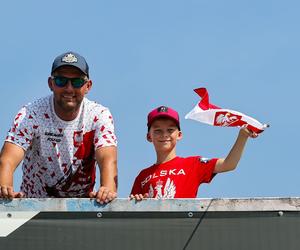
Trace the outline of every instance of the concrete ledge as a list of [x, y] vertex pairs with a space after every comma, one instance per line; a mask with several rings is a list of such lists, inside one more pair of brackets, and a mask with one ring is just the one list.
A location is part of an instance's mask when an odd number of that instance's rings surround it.
[[191, 211], [195, 212], [234, 211], [300, 211], [300, 197], [271, 197], [265, 198], [233, 198], [211, 199], [167, 199], [163, 200], [149, 199], [138, 202], [131, 200], [119, 198], [108, 204], [104, 205], [98, 204], [94, 199], [82, 198], [70, 198], [66, 199], [60, 198], [34, 199], [16, 199], [10, 200], [0, 199], [0, 212], [27, 211], [62, 211], [75, 212], [86, 211], [137, 212], [176, 212]]
[[26, 199], [0, 200], [0, 249], [11, 250], [22, 250], [26, 249], [35, 250], [64, 250], [68, 249], [77, 250], [89, 250], [102, 249], [117, 250], [121, 249], [144, 250], [162, 249], [167, 250], [197, 250], [201, 249], [210, 250], [228, 249], [233, 250], [283, 250], [298, 250], [300, 245], [300, 198], [269, 198], [210, 199], [181, 199], [159, 200], [150, 199], [139, 202], [131, 201], [127, 199], [116, 199], [111, 204], [101, 205], [90, 199]]

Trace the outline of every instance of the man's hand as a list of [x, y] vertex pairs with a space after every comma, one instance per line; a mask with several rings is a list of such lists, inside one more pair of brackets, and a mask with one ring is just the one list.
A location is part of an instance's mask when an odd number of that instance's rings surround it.
[[0, 198], [10, 199], [17, 198], [23, 198], [25, 197], [24, 193], [20, 192], [14, 192], [13, 187], [11, 186], [0, 186]]
[[117, 193], [113, 191], [106, 187], [102, 186], [101, 186], [97, 192], [94, 191], [89, 193], [89, 197], [91, 198], [95, 198], [97, 202], [101, 204], [108, 203], [115, 199], [117, 197]]

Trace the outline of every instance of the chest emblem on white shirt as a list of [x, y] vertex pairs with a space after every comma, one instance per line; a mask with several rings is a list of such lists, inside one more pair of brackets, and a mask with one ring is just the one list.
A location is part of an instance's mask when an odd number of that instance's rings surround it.
[[73, 139], [74, 141], [74, 145], [75, 147], [79, 147], [82, 143], [83, 141], [83, 131], [76, 131], [75, 130]]

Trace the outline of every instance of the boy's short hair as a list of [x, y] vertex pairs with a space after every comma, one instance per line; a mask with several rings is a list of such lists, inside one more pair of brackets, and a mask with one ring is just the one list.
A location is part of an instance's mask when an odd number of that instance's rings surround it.
[[154, 109], [148, 114], [147, 121], [148, 121], [147, 123], [148, 131], [149, 131], [152, 124], [155, 119], [163, 117], [172, 119], [173, 120], [174, 120], [179, 130], [180, 130], [180, 124], [178, 112], [173, 109], [169, 107], [164, 106], [160, 106], [160, 107]]

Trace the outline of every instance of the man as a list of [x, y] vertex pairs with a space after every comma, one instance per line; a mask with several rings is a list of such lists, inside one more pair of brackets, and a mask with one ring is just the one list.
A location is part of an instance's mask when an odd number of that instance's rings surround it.
[[[0, 198], [43, 197], [87, 197], [96, 198], [97, 202], [106, 203], [117, 197], [117, 144], [112, 116], [108, 108], [89, 100], [84, 96], [91, 90], [92, 81], [89, 77], [89, 67], [83, 56], [73, 52], [67, 52], [57, 57], [52, 64], [51, 75], [48, 79], [48, 85], [53, 94], [25, 106], [18, 112], [5, 140], [0, 157]], [[14, 192], [13, 187], [13, 173], [23, 159], [23, 175], [21, 187], [21, 192]], [[95, 183], [95, 172], [96, 162], [100, 168], [100, 187], [98, 191], [93, 191]]]

